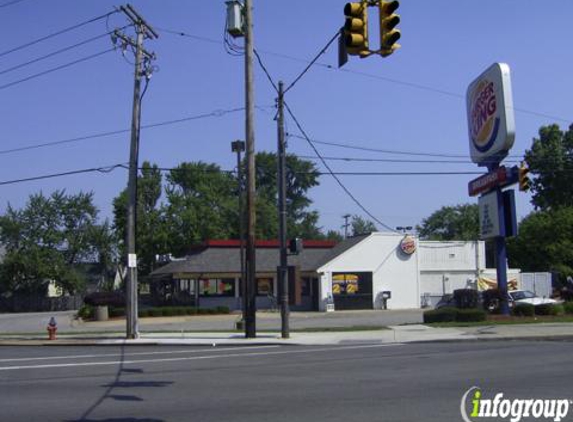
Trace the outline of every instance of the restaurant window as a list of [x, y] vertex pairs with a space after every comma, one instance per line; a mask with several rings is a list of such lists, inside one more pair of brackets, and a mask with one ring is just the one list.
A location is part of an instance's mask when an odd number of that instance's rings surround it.
[[226, 278], [222, 279], [199, 279], [199, 294], [202, 296], [216, 296], [235, 297], [235, 280], [231, 278]]

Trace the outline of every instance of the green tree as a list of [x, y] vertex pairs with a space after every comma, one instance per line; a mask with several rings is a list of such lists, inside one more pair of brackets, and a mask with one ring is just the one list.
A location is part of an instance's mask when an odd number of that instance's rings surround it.
[[556, 271], [565, 276], [573, 275], [573, 207], [562, 207], [554, 210], [533, 212], [522, 220], [519, 225], [519, 235], [508, 242], [508, 256], [512, 267], [519, 268], [525, 271], [537, 272]]
[[219, 239], [238, 238], [238, 203], [236, 178], [232, 174], [222, 171], [217, 164], [197, 163], [183, 163], [168, 173], [166, 191], [167, 203], [164, 209], [166, 221], [168, 228], [172, 252], [176, 254], [183, 254], [191, 244], [208, 239]]
[[97, 255], [101, 250], [94, 238], [95, 231], [103, 229], [97, 225], [97, 210], [93, 203], [93, 193], [81, 193], [74, 195], [68, 195], [63, 191], [57, 191], [47, 198], [42, 193], [31, 195], [26, 206], [21, 211], [9, 206], [5, 214], [0, 217], [0, 240], [7, 250], [0, 272], [0, 282], [4, 292], [35, 294], [45, 295], [49, 281], [55, 281], [57, 285], [69, 293], [74, 293], [82, 289], [85, 282], [84, 277], [77, 270], [77, 264], [95, 261]]
[[422, 220], [422, 223], [416, 228], [421, 238], [428, 240], [477, 240], [479, 236], [479, 210], [477, 204], [463, 204], [454, 206], [445, 206], [434, 212], [427, 218]]
[[[286, 181], [287, 231], [289, 237], [300, 237], [308, 239], [315, 239], [325, 237], [318, 225], [319, 216], [317, 212], [309, 209], [312, 202], [308, 195], [308, 191], [319, 184], [319, 175], [314, 162], [301, 159], [293, 154], [286, 154]], [[265, 212], [257, 212], [257, 223], [262, 229], [259, 234], [261, 238], [270, 239], [278, 237], [278, 218], [277, 203], [278, 199], [277, 176], [277, 157], [276, 153], [261, 152], [256, 154], [256, 174], [257, 206]]]
[[[141, 173], [137, 178], [136, 241], [136, 249], [139, 270], [143, 276], [154, 270], [156, 254], [169, 253], [168, 235], [161, 207], [160, 200], [162, 193], [162, 177], [158, 166], [145, 161], [142, 166]], [[128, 194], [126, 188], [113, 200], [114, 226], [120, 247], [120, 255], [123, 261], [126, 261], [127, 217]]]
[[376, 225], [371, 221], [364, 218], [358, 215], [353, 215], [351, 221], [352, 236], [356, 236], [360, 235], [367, 234], [377, 231]]
[[525, 159], [530, 169], [532, 177], [532, 203], [536, 209], [546, 210], [564, 206], [573, 206], [573, 125], [566, 131], [560, 130], [559, 126], [555, 124], [548, 126], [541, 127], [539, 131], [539, 138], [534, 138], [531, 149], [525, 152]]

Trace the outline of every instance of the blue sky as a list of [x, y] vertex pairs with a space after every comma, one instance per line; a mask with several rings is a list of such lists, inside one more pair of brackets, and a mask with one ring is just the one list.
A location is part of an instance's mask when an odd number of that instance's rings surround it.
[[[335, 172], [410, 172], [481, 171], [470, 162], [464, 94], [469, 83], [494, 62], [507, 62], [511, 68], [517, 137], [511, 155], [520, 156], [529, 147], [540, 126], [555, 123], [567, 128], [572, 110], [573, 84], [570, 77], [573, 1], [555, 0], [535, 4], [516, 0], [433, 1], [411, 0], [400, 2], [402, 48], [389, 57], [352, 58], [342, 70], [337, 69], [336, 42], [286, 96], [286, 101], [312, 140], [417, 154], [396, 154], [340, 148], [316, 143], [321, 154], [326, 157], [398, 160], [448, 160], [419, 154], [454, 155], [466, 163], [422, 163], [375, 161], [328, 161]], [[0, 181], [127, 163], [129, 155], [129, 132], [18, 152], [6, 150], [124, 129], [130, 126], [133, 83], [132, 55], [116, 51], [4, 89], [6, 84], [111, 48], [108, 36], [40, 62], [7, 73], [2, 71], [127, 24], [120, 13], [24, 49], [0, 56], [0, 112], [3, 120], [0, 147]], [[183, 161], [215, 162], [225, 169], [233, 169], [236, 158], [231, 152], [230, 141], [244, 138], [244, 111], [224, 112], [244, 106], [244, 59], [227, 54], [223, 45], [225, 10], [224, 1], [133, 0], [131, 4], [160, 32], [160, 39], [146, 41], [146, 48], [157, 53], [156, 71], [143, 101], [142, 124], [146, 125], [197, 116], [210, 116], [142, 130], [140, 161], [149, 160], [163, 167], [173, 167]], [[254, 0], [255, 46], [273, 79], [289, 85], [343, 24], [344, 1], [328, 0], [300, 1]], [[409, 176], [369, 176], [340, 176], [343, 183], [369, 211], [388, 226], [415, 225], [440, 207], [477, 201], [466, 194], [471, 175]], [[2, 31], [1, 52], [106, 13], [122, 3], [105, 0], [25, 0], [0, 8]], [[0, 186], [0, 213], [10, 204], [22, 208], [30, 194], [64, 189], [68, 192], [93, 191], [102, 217], [111, 216], [111, 201], [127, 184], [127, 171], [118, 168], [108, 174], [90, 173]], [[366, 216], [329, 176], [321, 176], [321, 185], [310, 192], [324, 229], [340, 229], [344, 213]], [[274, 91], [257, 65], [255, 87], [257, 110], [255, 120], [255, 150], [275, 151]], [[315, 154], [287, 117], [288, 151], [308, 158]], [[529, 195], [517, 193], [519, 219], [531, 211]], [[166, 31], [184, 32], [187, 36], [176, 35]]]

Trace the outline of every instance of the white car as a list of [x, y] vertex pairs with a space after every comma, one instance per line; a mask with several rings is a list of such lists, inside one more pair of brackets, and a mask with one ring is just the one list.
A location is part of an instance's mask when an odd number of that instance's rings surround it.
[[515, 290], [513, 291], [509, 291], [508, 293], [513, 304], [530, 304], [535, 306], [539, 305], [550, 304], [556, 304], [559, 302], [550, 298], [540, 297], [536, 296], [533, 292], [526, 290]]

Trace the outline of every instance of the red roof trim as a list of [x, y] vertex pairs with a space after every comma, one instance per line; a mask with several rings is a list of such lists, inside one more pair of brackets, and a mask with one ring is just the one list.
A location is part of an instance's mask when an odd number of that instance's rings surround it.
[[[200, 246], [209, 247], [240, 247], [240, 240], [236, 239], [220, 240], [211, 239], [206, 241]], [[338, 244], [334, 241], [310, 240], [303, 240], [303, 248], [332, 248]], [[261, 248], [279, 248], [279, 240], [256, 240], [255, 246]]]

